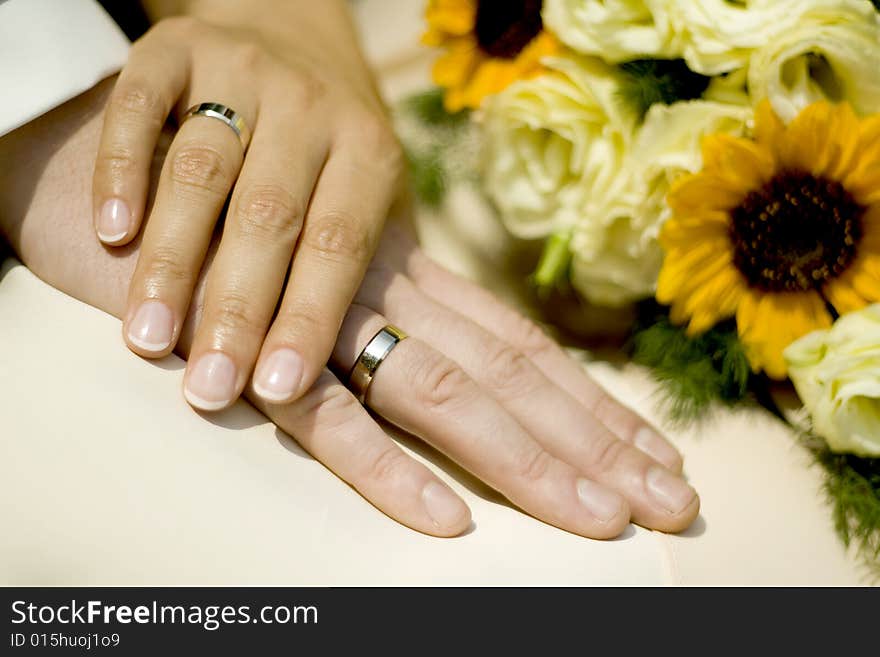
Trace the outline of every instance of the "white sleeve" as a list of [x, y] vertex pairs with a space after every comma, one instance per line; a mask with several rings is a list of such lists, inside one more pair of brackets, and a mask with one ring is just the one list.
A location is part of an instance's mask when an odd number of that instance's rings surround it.
[[121, 69], [126, 60], [130, 43], [119, 27], [95, 0], [0, 0], [0, 137], [85, 91], [101, 80]]

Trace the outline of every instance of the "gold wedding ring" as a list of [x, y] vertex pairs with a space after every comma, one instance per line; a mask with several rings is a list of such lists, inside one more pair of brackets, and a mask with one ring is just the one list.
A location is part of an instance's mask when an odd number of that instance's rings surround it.
[[348, 384], [349, 389], [354, 393], [360, 403], [364, 405], [367, 392], [377, 369], [398, 343], [408, 336], [402, 331], [391, 325], [386, 325], [368, 342], [358, 357], [349, 375]]
[[241, 143], [243, 150], [247, 150], [251, 136], [251, 132], [248, 128], [246, 123], [240, 115], [229, 107], [219, 103], [209, 102], [194, 105], [186, 111], [181, 122], [181, 126], [186, 121], [195, 116], [203, 116], [219, 120], [223, 122], [233, 130]]

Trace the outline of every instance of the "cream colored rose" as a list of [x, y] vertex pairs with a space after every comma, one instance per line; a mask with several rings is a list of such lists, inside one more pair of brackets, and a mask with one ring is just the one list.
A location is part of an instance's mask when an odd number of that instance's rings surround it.
[[810, 333], [789, 346], [784, 353], [790, 376], [804, 405], [811, 415], [815, 432], [827, 441], [830, 448], [836, 452], [850, 452], [862, 456], [880, 457], [880, 303], [839, 318], [830, 329]]
[[610, 62], [620, 62], [644, 57], [669, 58], [677, 56], [680, 49], [674, 40], [666, 8], [671, 0], [545, 0], [542, 16], [547, 27], [564, 43], [577, 52], [598, 56]]
[[542, 238], [551, 233], [570, 229], [590, 206], [592, 190], [609, 188], [615, 184], [634, 131], [634, 121], [626, 116], [618, 99], [619, 74], [611, 67], [595, 59], [554, 59], [546, 63], [552, 69], [548, 74], [515, 83], [489, 101], [484, 115], [485, 153], [483, 168], [485, 190], [496, 205], [506, 226], [514, 235], [524, 238]]
[[701, 140], [705, 135], [721, 132], [738, 135], [744, 134], [753, 112], [749, 107], [706, 101], [689, 101], [668, 106], [656, 104], [650, 109], [610, 193], [594, 190], [592, 194], [597, 200], [575, 226], [571, 246], [573, 254], [572, 279], [574, 286], [592, 302], [603, 305], [617, 306], [653, 295], [663, 255], [657, 239], [661, 227], [670, 214], [665, 198], [673, 181], [684, 173], [697, 171], [702, 167]]
[[880, 107], [880, 14], [867, 2], [839, 2], [834, 10], [820, 7], [804, 14], [801, 21], [790, 30], [781, 31], [751, 55], [749, 69], [749, 85], [755, 104], [768, 97], [777, 114], [789, 122], [806, 106], [816, 101], [849, 102], [859, 114], [875, 113]]
[[869, 0], [745, 0], [735, 3], [724, 0], [667, 0], [669, 20], [675, 41], [680, 45], [680, 53], [692, 70], [708, 75], [727, 72], [746, 66], [754, 50], [773, 43], [780, 37], [805, 24], [824, 24], [863, 20], [873, 9]]

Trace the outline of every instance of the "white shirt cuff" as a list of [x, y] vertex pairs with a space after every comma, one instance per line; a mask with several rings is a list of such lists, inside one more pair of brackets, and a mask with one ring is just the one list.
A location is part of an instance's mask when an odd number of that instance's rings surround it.
[[122, 31], [98, 3], [92, 0], [0, 0], [0, 135], [5, 134], [60, 105], [90, 88], [103, 79], [120, 70], [126, 61], [130, 43]]

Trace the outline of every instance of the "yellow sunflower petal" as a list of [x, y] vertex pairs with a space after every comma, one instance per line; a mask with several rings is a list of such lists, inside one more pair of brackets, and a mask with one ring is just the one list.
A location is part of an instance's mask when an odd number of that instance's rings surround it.
[[435, 61], [432, 73], [434, 82], [440, 86], [452, 88], [462, 85], [468, 80], [480, 62], [480, 53], [473, 41], [465, 37], [452, 42], [448, 50]]
[[858, 119], [849, 105], [845, 103], [835, 105], [821, 101], [812, 104], [799, 113], [786, 130], [779, 148], [780, 164], [785, 168], [809, 172], [816, 176], [823, 176], [839, 181], [850, 171], [860, 143], [860, 127]]
[[661, 229], [659, 240], [662, 247], [668, 251], [679, 246], [688, 247], [698, 241], [705, 241], [725, 238], [729, 229], [729, 217], [727, 212], [720, 212], [708, 213], [698, 217], [674, 217], [666, 221]]
[[464, 36], [473, 30], [476, 18], [476, 0], [431, 0], [425, 11], [425, 18], [429, 26], [429, 31], [457, 36]]
[[709, 173], [702, 172], [684, 176], [673, 183], [667, 198], [667, 202], [676, 216], [690, 216], [721, 211], [726, 211], [736, 206], [742, 201], [744, 194], [738, 185], [731, 184], [727, 179]]
[[845, 177], [844, 185], [857, 201], [863, 205], [880, 204], [880, 113], [863, 120], [861, 127], [859, 152], [852, 169]]
[[667, 253], [658, 276], [657, 291], [657, 298], [660, 303], [671, 303], [676, 297], [687, 294], [692, 288], [716, 273], [719, 268], [729, 266], [730, 260], [729, 248], [723, 240], [715, 242], [697, 242], [688, 250], [677, 250]]
[[786, 347], [800, 337], [814, 330], [829, 327], [832, 320], [821, 297], [816, 292], [792, 293], [764, 293], [750, 289], [741, 300], [737, 320], [738, 330], [753, 368], [757, 371], [764, 370], [772, 379], [785, 379], [787, 369], [782, 353]]
[[829, 302], [839, 314], [843, 315], [861, 308], [866, 305], [866, 301], [855, 289], [853, 284], [852, 275], [837, 278], [826, 284], [824, 288], [824, 292]]
[[755, 114], [755, 124], [754, 133], [756, 141], [776, 155], [778, 155], [777, 148], [781, 143], [785, 128], [784, 124], [774, 111], [769, 100], [764, 100], [757, 106]]
[[710, 282], [706, 284], [689, 297], [683, 310], [692, 317], [687, 330], [690, 335], [697, 335], [709, 329], [719, 321], [733, 316], [740, 300], [745, 292], [745, 286], [739, 273], [731, 267], [727, 267]]
[[756, 189], [763, 187], [776, 173], [776, 162], [773, 153], [768, 149], [752, 141], [723, 133], [708, 136], [703, 140], [702, 147], [704, 171], [725, 180], [734, 189], [743, 196]]
[[824, 289], [825, 294], [829, 301], [838, 313], [845, 314], [861, 308], [869, 304], [880, 301], [880, 250], [872, 252], [861, 252], [843, 275], [829, 282]]

